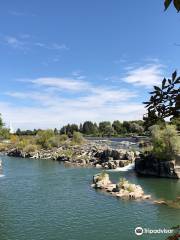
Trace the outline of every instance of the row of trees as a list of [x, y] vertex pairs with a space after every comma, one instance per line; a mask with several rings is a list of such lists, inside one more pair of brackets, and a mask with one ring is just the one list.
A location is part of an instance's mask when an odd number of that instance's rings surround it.
[[125, 135], [134, 133], [137, 134], [143, 134], [144, 130], [143, 123], [144, 122], [140, 120], [138, 121], [127, 121], [121, 122], [118, 120], [117, 120], [112, 123], [109, 121], [104, 121], [99, 123], [99, 124], [91, 122], [92, 121], [86, 121], [78, 126], [77, 124], [69, 124], [65, 126], [64, 126], [60, 129], [60, 133], [63, 134], [72, 135], [74, 131], [80, 132], [85, 135], [102, 136], [110, 136]]

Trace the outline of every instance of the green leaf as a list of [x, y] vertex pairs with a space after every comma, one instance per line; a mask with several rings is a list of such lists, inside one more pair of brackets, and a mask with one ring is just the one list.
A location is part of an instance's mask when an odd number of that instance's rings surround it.
[[158, 91], [162, 91], [161, 90], [159, 87], [155, 86], [154, 85], [154, 89]]
[[180, 77], [178, 77], [174, 83], [176, 84], [180, 83]]
[[164, 2], [165, 10], [167, 10], [167, 9], [171, 3], [173, 1], [171, 0], [165, 0]]
[[173, 83], [174, 81], [175, 80], [177, 75], [177, 71], [175, 71], [172, 75], [172, 79]]
[[166, 83], [166, 79], [164, 78], [162, 82], [162, 88], [164, 89]]
[[180, 10], [180, 0], [174, 0], [174, 5], [177, 11], [179, 12]]
[[169, 84], [171, 84], [171, 80], [169, 78], [168, 80]]

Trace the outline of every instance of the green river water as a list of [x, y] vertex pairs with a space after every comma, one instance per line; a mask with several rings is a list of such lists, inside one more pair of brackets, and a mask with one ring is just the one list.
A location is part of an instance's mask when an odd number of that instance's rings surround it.
[[[135, 227], [139, 226], [152, 229], [163, 228], [168, 228], [180, 224], [180, 210], [171, 208], [163, 205], [156, 205], [149, 201], [140, 202], [119, 200], [107, 194], [95, 190], [90, 187], [92, 176], [101, 170], [90, 168], [66, 168], [61, 164], [52, 161], [23, 159], [6, 157], [2, 156], [3, 164], [3, 175], [0, 179], [0, 240], [112, 240], [155, 239], [164, 239], [168, 236], [165, 234], [144, 234], [138, 237], [134, 232]], [[133, 171], [127, 172], [110, 172], [111, 179], [115, 181], [124, 176], [133, 182], [141, 185], [147, 194], [151, 194], [154, 199], [160, 198], [173, 199], [180, 194], [180, 180], [149, 178], [137, 178]]]

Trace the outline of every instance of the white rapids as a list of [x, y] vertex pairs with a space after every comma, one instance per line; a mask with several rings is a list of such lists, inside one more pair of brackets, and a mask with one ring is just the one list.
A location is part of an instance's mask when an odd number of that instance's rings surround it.
[[134, 169], [135, 164], [133, 163], [131, 164], [130, 164], [124, 167], [119, 167], [115, 169], [110, 169], [107, 171], [120, 172], [122, 171], [123, 172], [129, 171]]

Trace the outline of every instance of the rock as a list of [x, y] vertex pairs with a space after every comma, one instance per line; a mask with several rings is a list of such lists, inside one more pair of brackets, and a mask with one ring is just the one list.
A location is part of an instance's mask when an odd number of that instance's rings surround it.
[[97, 168], [101, 168], [103, 167], [99, 164], [96, 164], [95, 167]]
[[114, 161], [110, 161], [109, 163], [108, 161], [108, 168], [111, 169], [116, 169], [117, 167], [117, 166]]
[[131, 162], [132, 161], [124, 160], [119, 160], [119, 167], [124, 167], [130, 164]]
[[95, 188], [99, 188], [101, 189], [105, 188], [111, 184], [111, 181], [109, 179], [109, 175], [107, 173], [103, 172], [100, 173], [93, 176], [93, 183], [95, 184]]
[[147, 176], [165, 177], [168, 178], [180, 178], [180, 163], [177, 163], [179, 162], [175, 160], [171, 161], [163, 161], [157, 160], [153, 155], [149, 155], [147, 156], [142, 156], [138, 158], [136, 158], [135, 163], [135, 170], [137, 174]]
[[135, 159], [135, 155], [133, 151], [127, 151], [126, 154], [126, 158], [131, 161], [134, 161]]
[[155, 200], [154, 203], [157, 204], [162, 204], [167, 205], [166, 201], [162, 200]]
[[123, 179], [117, 184], [112, 184], [110, 180], [109, 181], [109, 176], [108, 174], [103, 172], [104, 173], [95, 174], [97, 175], [93, 176], [93, 185], [91, 185], [95, 188], [101, 189], [107, 192], [108, 192], [114, 196], [121, 198], [130, 199], [130, 200], [135, 199], [133, 200], [142, 199], [146, 200], [152, 197], [149, 195], [145, 195], [143, 190], [141, 187], [141, 186], [130, 183], [127, 180]]
[[149, 199], [151, 199], [151, 195], [144, 195], [143, 198], [144, 200]]

